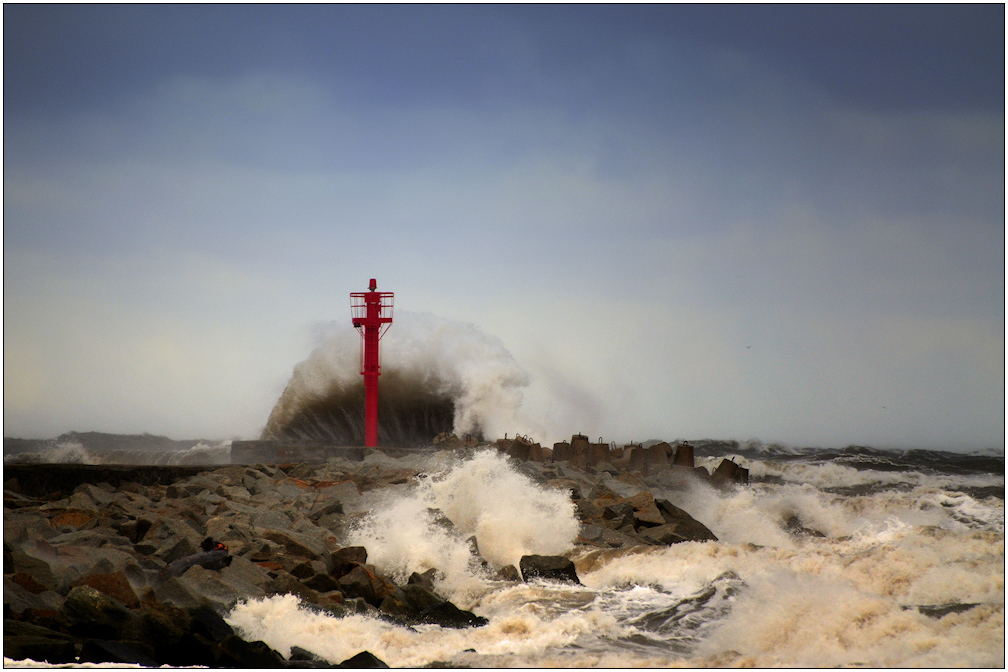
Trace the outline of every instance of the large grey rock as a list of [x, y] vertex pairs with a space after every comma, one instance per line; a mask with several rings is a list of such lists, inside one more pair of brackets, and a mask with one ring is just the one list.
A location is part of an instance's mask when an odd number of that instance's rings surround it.
[[341, 548], [333, 551], [330, 557], [330, 561], [332, 566], [331, 572], [334, 577], [338, 579], [346, 574], [356, 566], [366, 564], [367, 558], [367, 552], [365, 547], [359, 546], [350, 546]]
[[132, 615], [124, 606], [90, 586], [82, 585], [74, 588], [68, 593], [60, 611], [61, 616], [67, 622], [70, 633], [81, 636], [105, 639], [120, 639], [129, 627]]
[[526, 582], [538, 578], [554, 581], [580, 584], [574, 564], [570, 559], [560, 556], [525, 555], [520, 559], [519, 569]]
[[368, 651], [363, 651], [339, 664], [335, 667], [349, 669], [387, 669], [389, 666]]
[[339, 578], [340, 591], [349, 597], [360, 597], [373, 606], [379, 607], [387, 596], [401, 594], [402, 590], [388, 578], [378, 573], [373, 565], [356, 565], [348, 572]]
[[4, 571], [25, 573], [41, 585], [54, 590], [58, 585], [55, 575], [50, 564], [50, 560], [55, 561], [57, 556], [51, 556], [49, 560], [26, 554], [18, 550], [11, 552], [11, 565], [5, 566]]
[[310, 511], [308, 516], [310, 520], [317, 521], [324, 516], [335, 514], [344, 515], [343, 503], [337, 499], [327, 498], [325, 500], [316, 503]]
[[75, 582], [76, 585], [87, 585], [97, 590], [128, 608], [133, 609], [139, 607], [139, 601], [129, 579], [123, 571], [108, 573], [96, 573], [85, 576]]
[[120, 665], [136, 665], [149, 668], [161, 666], [155, 658], [156, 653], [153, 647], [146, 643], [136, 640], [113, 640], [85, 639], [82, 645], [79, 656], [79, 662], [96, 664], [109, 663]]
[[301, 557], [311, 560], [328, 558], [329, 553], [324, 541], [319, 537], [287, 530], [265, 529], [260, 532], [261, 537], [282, 546], [288, 555]]
[[30, 609], [41, 610], [58, 610], [64, 598], [54, 591], [45, 591], [35, 594], [13, 581], [11, 575], [4, 575], [4, 605], [12, 614], [20, 614]]
[[13, 545], [36, 539], [48, 539], [59, 534], [46, 517], [36, 510], [30, 509], [23, 509], [16, 512], [12, 512], [5, 508], [3, 522], [3, 536], [4, 542]]
[[196, 553], [199, 547], [199, 542], [194, 542], [193, 538], [176, 534], [175, 533], [162, 541], [152, 555], [170, 565], [173, 562]]
[[81, 493], [89, 497], [92, 502], [98, 507], [105, 507], [112, 503], [116, 497], [116, 491], [109, 486], [103, 487], [89, 483], [83, 483], [75, 489], [74, 494]]
[[635, 509], [634, 516], [635, 521], [634, 525], [638, 530], [642, 527], [647, 527], [660, 525], [666, 522], [662, 514], [653, 500], [638, 509]]
[[142, 600], [153, 601], [175, 606], [181, 608], [197, 607], [207, 603], [200, 593], [194, 592], [191, 582], [182, 583], [181, 577], [170, 577], [166, 579], [154, 582], [144, 590], [140, 596]]
[[232, 667], [266, 669], [272, 669], [284, 667], [284, 660], [280, 654], [261, 641], [248, 642], [233, 634], [227, 637], [218, 644], [221, 651], [224, 655], [222, 662], [224, 667]]
[[242, 581], [235, 576], [223, 577], [220, 572], [205, 568], [197, 565], [192, 567], [179, 578], [180, 582], [188, 588], [191, 593], [201, 595], [206, 602], [218, 608], [230, 608], [238, 599], [263, 597], [267, 594], [264, 589], [253, 584]]
[[667, 523], [676, 525], [674, 532], [686, 541], [717, 541], [717, 537], [704, 525], [693, 518], [686, 512], [663, 499], [656, 499], [655, 503], [665, 519]]
[[459, 628], [480, 627], [487, 624], [489, 620], [471, 612], [463, 610], [448, 601], [443, 601], [419, 613], [419, 621], [436, 624], [442, 627]]
[[318, 604], [320, 601], [320, 595], [318, 591], [307, 586], [298, 579], [285, 571], [280, 571], [277, 576], [266, 583], [264, 587], [264, 591], [267, 596], [291, 594], [303, 601], [312, 604]]
[[15, 661], [30, 660], [38, 662], [47, 662], [53, 665], [71, 664], [76, 662], [76, 647], [73, 636], [35, 624], [11, 619], [4, 619], [4, 633], [3, 656]]

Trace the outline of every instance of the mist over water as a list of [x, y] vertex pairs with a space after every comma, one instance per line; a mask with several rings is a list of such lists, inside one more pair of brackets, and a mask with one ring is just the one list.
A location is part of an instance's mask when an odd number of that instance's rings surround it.
[[[451, 321], [429, 314], [400, 311], [380, 343], [382, 373], [379, 379], [379, 443], [386, 445], [429, 445], [435, 436], [443, 431], [495, 438], [509, 432], [529, 432], [530, 423], [519, 416], [523, 389], [531, 380], [499, 340], [482, 332], [471, 325]], [[350, 445], [364, 442], [364, 389], [360, 368], [360, 334], [348, 325], [332, 323], [322, 329], [322, 343], [302, 362], [296, 365], [289, 383], [271, 413], [261, 437], [298, 442], [321, 442]]]

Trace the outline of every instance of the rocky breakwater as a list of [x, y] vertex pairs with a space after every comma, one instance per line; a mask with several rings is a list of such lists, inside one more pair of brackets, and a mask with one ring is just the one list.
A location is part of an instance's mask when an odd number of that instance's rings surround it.
[[325, 661], [295, 647], [286, 658], [262, 642], [245, 641], [224, 619], [237, 601], [293, 593], [308, 607], [339, 616], [360, 612], [402, 623], [435, 623], [445, 627], [479, 626], [486, 620], [458, 608], [437, 594], [430, 573], [412, 575], [406, 585], [398, 585], [367, 562], [367, 549], [340, 547], [342, 527], [367, 508], [364, 499], [373, 491], [404, 486], [417, 470], [397, 467], [380, 468], [363, 462], [309, 466], [230, 466], [185, 473], [174, 482], [145, 485], [135, 481], [80, 483], [71, 491], [40, 492], [36, 486], [18, 482], [32, 472], [5, 467], [4, 500], [4, 654], [7, 659], [44, 661], [52, 664], [105, 662], [148, 666], [279, 667], [384, 666], [366, 652], [347, 661]]
[[[150, 666], [275, 667], [383, 666], [366, 650], [346, 661], [325, 660], [295, 647], [281, 654], [261, 641], [247, 641], [226, 620], [237, 602], [292, 593], [308, 608], [339, 617], [361, 613], [403, 625], [434, 624], [447, 628], [480, 627], [487, 620], [454, 604], [438, 593], [438, 567], [396, 580], [368, 561], [368, 548], [347, 543], [348, 533], [380, 503], [413, 490], [430, 464], [456, 463], [492, 445], [391, 456], [373, 450], [361, 460], [331, 459], [322, 465], [232, 465], [180, 471], [132, 480], [120, 470], [113, 483], [95, 479], [109, 476], [81, 465], [77, 479], [59, 478], [43, 488], [30, 470], [7, 467], [4, 476], [4, 656], [14, 660], [30, 659], [55, 664], [104, 662]], [[689, 464], [627, 471], [615, 466], [630, 459], [598, 451], [594, 463], [559, 460], [522, 438], [510, 467], [539, 487], [562, 491], [571, 498], [581, 527], [572, 547], [559, 556], [524, 555], [515, 566], [494, 567], [481, 557], [475, 536], [471, 538], [472, 568], [497, 581], [551, 580], [578, 583], [574, 562], [588, 550], [717, 540], [713, 532], [674, 503], [676, 493], [710, 481]], [[463, 535], [441, 511], [428, 512], [455, 536]]]

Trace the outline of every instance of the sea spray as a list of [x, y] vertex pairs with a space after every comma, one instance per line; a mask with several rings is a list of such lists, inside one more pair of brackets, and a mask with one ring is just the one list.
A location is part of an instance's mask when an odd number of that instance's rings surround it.
[[[518, 566], [521, 556], [529, 554], [555, 555], [570, 550], [580, 526], [567, 492], [539, 485], [515, 469], [510, 459], [495, 450], [480, 450], [470, 457], [436, 472], [421, 476], [415, 488], [389, 501], [359, 522], [348, 534], [348, 543], [367, 547], [370, 561], [386, 572], [401, 579], [413, 572], [436, 568], [445, 576], [443, 590], [456, 594], [479, 573], [467, 540], [474, 535], [480, 555], [494, 567]], [[451, 522], [451, 530], [442, 524], [435, 509]]]
[[21, 452], [4, 455], [4, 463], [20, 464], [37, 463], [88, 464], [90, 465], [101, 464], [104, 460], [104, 456], [95, 453], [87, 449], [79, 442], [69, 441], [65, 442], [58, 442], [53, 445], [29, 452]]
[[[388, 445], [428, 444], [441, 431], [496, 437], [508, 432], [533, 433], [539, 429], [519, 414], [523, 389], [530, 379], [499, 340], [468, 324], [451, 321], [430, 314], [401, 311], [381, 342], [382, 375], [379, 384], [379, 442]], [[296, 365], [292, 377], [269, 417], [262, 438], [356, 444], [363, 438], [363, 385], [361, 381], [359, 333], [348, 324], [331, 323], [320, 328], [319, 344], [306, 360]]]

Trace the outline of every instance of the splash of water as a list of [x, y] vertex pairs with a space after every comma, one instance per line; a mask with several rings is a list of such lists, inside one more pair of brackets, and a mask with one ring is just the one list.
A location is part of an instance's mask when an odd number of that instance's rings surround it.
[[35, 452], [24, 452], [5, 455], [4, 462], [13, 464], [20, 463], [55, 463], [96, 465], [104, 462], [103, 457], [88, 449], [79, 442], [65, 441]]
[[[444, 576], [442, 589], [464, 601], [478, 578], [479, 566], [471, 551], [468, 539], [474, 536], [481, 556], [493, 566], [518, 565], [521, 557], [528, 554], [555, 555], [570, 549], [580, 529], [573, 504], [565, 491], [539, 486], [514, 469], [507, 457], [493, 450], [484, 450], [443, 470], [423, 476], [415, 488], [377, 508], [348, 534], [348, 543], [367, 547], [369, 560], [384, 571], [404, 582], [411, 572], [437, 568]], [[444, 524], [443, 517], [451, 522], [450, 526]]]
[[[509, 431], [527, 431], [526, 424], [519, 419], [518, 411], [529, 377], [498, 339], [487, 335], [470, 325], [446, 320], [430, 314], [401, 311], [381, 342], [382, 374], [379, 384], [379, 442], [385, 445], [427, 445], [440, 432], [451, 431], [460, 436], [467, 434], [497, 436]], [[351, 326], [333, 323], [324, 328], [322, 342], [305, 361], [296, 365], [291, 379], [270, 415], [262, 438], [358, 445], [363, 439], [363, 384], [359, 371], [360, 336]]]

